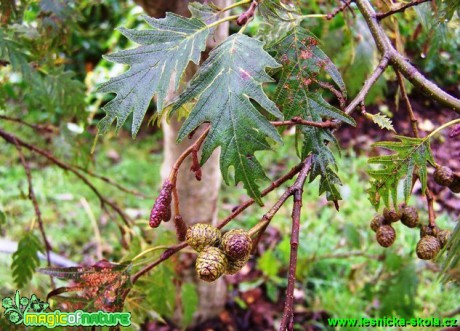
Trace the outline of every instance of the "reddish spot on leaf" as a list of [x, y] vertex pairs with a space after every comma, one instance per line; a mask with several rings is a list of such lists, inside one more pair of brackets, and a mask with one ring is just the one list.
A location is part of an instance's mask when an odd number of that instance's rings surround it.
[[246, 80], [250, 78], [251, 77], [249, 73], [244, 70], [245, 69], [240, 68], [239, 71], [240, 69], [240, 76], [244, 79]]

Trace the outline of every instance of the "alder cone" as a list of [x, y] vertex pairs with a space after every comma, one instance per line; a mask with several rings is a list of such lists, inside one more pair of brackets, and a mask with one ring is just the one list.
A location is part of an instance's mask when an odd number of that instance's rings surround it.
[[460, 193], [460, 176], [455, 175], [454, 178], [453, 183], [448, 186], [450, 191], [451, 190], [454, 193]]
[[246, 231], [239, 229], [232, 229], [223, 235], [222, 238], [221, 248], [227, 256], [234, 260], [242, 260], [247, 258], [250, 254], [252, 246], [252, 240], [250, 236]]
[[420, 239], [421, 240], [417, 243], [416, 252], [417, 256], [421, 259], [425, 260], [429, 260], [433, 259], [437, 255], [441, 248], [441, 244], [439, 240], [435, 237], [428, 235]]
[[383, 225], [385, 220], [383, 216], [381, 215], [376, 215], [372, 220], [370, 224], [371, 229], [375, 232], [377, 232], [380, 226], [381, 227]]
[[245, 266], [249, 259], [249, 254], [248, 257], [244, 259], [238, 259], [234, 260], [232, 259], [228, 259], [228, 263], [227, 268], [225, 273], [228, 274], [232, 275], [237, 273], [238, 272]]
[[376, 235], [377, 242], [383, 247], [390, 247], [394, 242], [396, 238], [396, 233], [394, 229], [391, 225], [382, 225], [382, 226], [378, 228]]
[[438, 234], [440, 230], [437, 226], [432, 227], [428, 225], [425, 225], [421, 227], [420, 232], [420, 237], [422, 238], [426, 236], [430, 236], [437, 237]]
[[438, 239], [441, 245], [441, 249], [444, 248], [450, 238], [451, 234], [451, 231], [449, 230], [440, 230], [437, 235], [437, 239]]
[[434, 179], [437, 184], [444, 186], [450, 186], [453, 182], [455, 177], [453, 171], [448, 167], [444, 166], [440, 166], [435, 169], [434, 175]]
[[399, 211], [397, 211], [393, 208], [384, 208], [383, 213], [384, 219], [385, 217], [385, 222], [388, 224], [399, 221], [401, 217], [401, 212]]
[[198, 256], [196, 262], [196, 271], [200, 279], [208, 282], [212, 282], [222, 276], [226, 270], [228, 265], [228, 261], [226, 256], [223, 251], [216, 247], [208, 246], [201, 251]]
[[186, 234], [186, 242], [194, 249], [198, 252], [200, 252], [208, 246], [218, 246], [221, 240], [221, 234], [220, 230], [213, 226], [209, 224], [197, 223], [188, 228]]
[[402, 210], [401, 215], [401, 222], [406, 226], [410, 228], [412, 228], [416, 227], [419, 223], [419, 219], [417, 209], [413, 207], [409, 206], [405, 206], [400, 210]]

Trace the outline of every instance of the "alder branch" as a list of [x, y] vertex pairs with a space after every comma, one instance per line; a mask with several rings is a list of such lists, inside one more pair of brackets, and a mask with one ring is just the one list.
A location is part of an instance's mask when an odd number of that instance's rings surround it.
[[415, 137], [419, 137], [417, 123], [418, 123], [416, 118], [415, 117], [414, 112], [412, 107], [406, 90], [405, 87], [402, 75], [396, 68], [395, 70], [396, 74], [399, 86], [400, 86], [401, 94], [406, 105], [406, 108], [409, 115], [409, 117], [411, 124], [412, 130], [414, 134]]
[[327, 14], [326, 19], [329, 20], [333, 19], [338, 13], [342, 12], [347, 8], [349, 7], [352, 2], [352, 0], [347, 0], [340, 6], [336, 8], [330, 13]]
[[290, 244], [290, 257], [288, 277], [288, 284], [286, 292], [286, 297], [282, 320], [279, 330], [281, 331], [288, 330], [293, 330], [293, 319], [294, 311], [293, 307], [294, 299], [294, 294], [296, 275], [297, 257], [299, 240], [300, 220], [302, 204], [303, 188], [307, 177], [311, 168], [311, 157], [308, 157], [305, 161], [296, 181], [293, 186], [289, 189], [292, 193], [294, 200], [292, 212], [292, 228]]
[[347, 114], [351, 114], [355, 109], [358, 106], [362, 103], [364, 103], [365, 98], [369, 92], [372, 87], [387, 67], [389, 63], [388, 55], [385, 53], [377, 66], [373, 72], [365, 82], [362, 88], [357, 95], [343, 111]]
[[195, 142], [182, 153], [179, 157], [174, 164], [169, 176], [169, 180], [172, 185], [172, 193], [174, 201], [174, 215], [179, 217], [180, 213], [179, 198], [177, 190], [177, 179], [178, 173], [183, 162], [189, 155], [193, 153], [197, 153], [208, 134], [210, 130], [209, 124], [208, 126]]
[[388, 12], [382, 13], [378, 13], [376, 14], [376, 18], [379, 20], [381, 20], [387, 17], [396, 13], [403, 12], [407, 9], [414, 6], [418, 5], [425, 2], [432, 1], [430, 0], [416, 0], [404, 5], [403, 5], [396, 9], [390, 10]]
[[[132, 276], [131, 280], [133, 284], [143, 275], [147, 273], [155, 267], [164, 261], [170, 258], [170, 257], [189, 245], [185, 242], [169, 247], [160, 257], [160, 258], [145, 267]], [[266, 188], [261, 192], [262, 198], [272, 191], [277, 188], [285, 182], [293, 178], [303, 167], [303, 163], [299, 163], [299, 164], [295, 166], [287, 173], [278, 179], [273, 182]], [[247, 208], [253, 204], [256, 201], [252, 198], [247, 200], [234, 209], [231, 214], [222, 221], [220, 223], [217, 228], [221, 229]], [[129, 289], [124, 294], [124, 298], [129, 293]]]
[[0, 119], [4, 120], [21, 124], [33, 129], [37, 131], [44, 131], [52, 133], [56, 131], [57, 129], [50, 125], [31, 124], [19, 118], [2, 115], [0, 115]]
[[426, 78], [413, 66], [408, 62], [406, 58], [402, 55], [394, 48], [379, 22], [372, 6], [368, 0], [355, 0], [359, 10], [363, 16], [368, 26], [379, 51], [384, 57], [388, 57], [390, 64], [400, 71], [407, 80], [412, 83], [415, 87], [423, 92], [443, 105], [450, 108], [460, 114], [460, 100], [448, 94]]
[[110, 206], [121, 218], [126, 225], [130, 227], [130, 218], [126, 215], [124, 213], [118, 205], [112, 202], [103, 196], [95, 186], [81, 173], [77, 169], [70, 165], [60, 160], [55, 157], [49, 152], [39, 148], [22, 140], [16, 136], [5, 131], [0, 128], [0, 136], [7, 142], [14, 145], [18, 144], [32, 152], [34, 152], [43, 156], [60, 168], [64, 170], [72, 172], [75, 175], [82, 181], [95, 193], [98, 198], [103, 209], [108, 212], [107, 206]]
[[79, 170], [92, 177], [99, 179], [112, 186], [126, 193], [127, 193], [140, 197], [144, 198], [148, 198], [148, 196], [136, 190], [125, 187], [109, 178], [95, 173], [90, 170], [86, 169], [83, 167], [76, 165], [74, 167]]
[[47, 238], [43, 223], [42, 214], [34, 191], [33, 184], [30, 167], [28, 162], [26, 161], [20, 145], [16, 140], [15, 145], [18, 152], [19, 157], [26, 174], [28, 185], [28, 197], [32, 202], [39, 227], [39, 229], [43, 239], [46, 251], [46, 255], [48, 266], [51, 266], [50, 250], [52, 250], [52, 246]]
[[272, 121], [271, 124], [276, 127], [280, 126], [297, 125], [302, 125], [315, 127], [322, 128], [334, 128], [338, 126], [337, 122], [329, 121], [330, 120], [323, 122], [316, 122], [305, 120], [300, 117], [294, 117], [290, 120], [282, 121]]

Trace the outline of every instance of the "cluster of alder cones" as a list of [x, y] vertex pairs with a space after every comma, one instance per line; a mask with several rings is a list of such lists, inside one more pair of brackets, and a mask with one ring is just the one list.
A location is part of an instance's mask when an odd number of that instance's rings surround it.
[[[385, 208], [382, 215], [376, 215], [371, 222], [370, 227], [376, 234], [377, 242], [383, 247], [388, 247], [392, 245], [396, 238], [396, 232], [391, 223], [399, 221], [409, 228], [414, 228], [419, 226], [419, 218], [416, 208], [403, 204], [399, 205], [398, 211], [392, 208]], [[417, 244], [416, 251], [418, 258], [425, 260], [430, 260], [436, 257], [440, 250], [444, 248], [452, 232], [448, 230], [443, 230], [436, 226], [426, 225], [420, 226], [420, 239]], [[450, 168], [443, 166], [438, 166], [434, 173], [434, 178], [435, 182], [450, 189], [453, 193], [460, 193], [460, 176], [454, 173]]]
[[199, 278], [204, 281], [211, 282], [216, 280], [224, 274], [234, 274], [241, 270], [248, 261], [252, 247], [252, 240], [250, 236], [246, 231], [239, 229], [234, 229], [229, 231], [222, 235], [220, 230], [211, 225], [199, 223], [188, 228], [186, 235], [186, 242], [199, 253], [196, 262], [196, 270]]

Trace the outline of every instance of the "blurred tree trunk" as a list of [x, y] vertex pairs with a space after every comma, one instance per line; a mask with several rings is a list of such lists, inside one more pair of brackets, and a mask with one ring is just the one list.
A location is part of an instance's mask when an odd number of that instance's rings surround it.
[[[221, 182], [221, 177], [219, 167], [219, 154], [217, 150], [202, 169], [202, 181], [197, 181], [190, 169], [191, 163], [189, 157], [183, 164], [178, 176], [178, 191], [180, 199], [181, 214], [188, 225], [200, 222], [216, 224], [217, 220], [217, 204], [218, 192]], [[186, 270], [181, 270], [184, 280], [193, 280], [197, 286], [200, 299], [199, 307], [195, 316], [195, 323], [217, 316], [223, 308], [225, 301], [226, 286], [222, 278], [212, 283], [206, 283], [202, 281], [197, 281], [193, 263], [183, 263], [191, 267]], [[190, 145], [192, 141], [187, 141], [177, 144], [176, 140], [181, 123], [172, 118], [168, 126], [163, 119], [164, 145], [164, 153], [165, 157], [162, 169], [162, 178], [166, 179], [175, 161]], [[136, 0], [136, 3], [143, 7], [149, 15], [157, 18], [164, 17], [166, 12], [173, 12], [185, 16], [190, 16], [188, 9], [189, 0]], [[206, 53], [228, 36], [228, 23], [220, 25], [215, 31], [214, 37], [209, 39]], [[196, 71], [196, 66], [189, 66], [184, 79], [189, 80]], [[229, 4], [231, 0], [213, 0], [214, 4], [222, 8]], [[177, 95], [171, 88], [168, 97], [170, 99]], [[193, 137], [198, 137], [201, 132], [197, 131]], [[176, 316], [179, 320], [181, 316]]]

